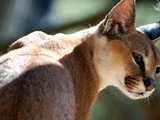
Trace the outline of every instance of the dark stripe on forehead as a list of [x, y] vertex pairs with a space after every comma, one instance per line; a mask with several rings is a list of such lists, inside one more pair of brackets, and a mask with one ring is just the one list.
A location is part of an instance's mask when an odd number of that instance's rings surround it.
[[146, 57], [148, 56], [149, 52], [147, 45], [144, 50], [144, 53]]

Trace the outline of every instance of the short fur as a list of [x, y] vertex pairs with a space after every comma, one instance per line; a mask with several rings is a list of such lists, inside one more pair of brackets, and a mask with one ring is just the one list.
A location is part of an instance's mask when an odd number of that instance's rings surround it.
[[[156, 69], [159, 65], [159, 61], [160, 59], [158, 51], [145, 35], [138, 31], [136, 29], [134, 25], [135, 13], [135, 0], [123, 0], [118, 4], [116, 5], [101, 23], [96, 26], [70, 35], [59, 34], [52, 36], [38, 31], [30, 34], [18, 40], [9, 47], [9, 52], [0, 58], [0, 120], [87, 120], [89, 112], [96, 99], [98, 92], [108, 86], [112, 85], [119, 88], [124, 94], [133, 99], [138, 99], [150, 96], [153, 92], [155, 87], [153, 83], [146, 84], [151, 77], [155, 82], [155, 75]], [[144, 66], [142, 71], [142, 66], [139, 62], [143, 62]]]

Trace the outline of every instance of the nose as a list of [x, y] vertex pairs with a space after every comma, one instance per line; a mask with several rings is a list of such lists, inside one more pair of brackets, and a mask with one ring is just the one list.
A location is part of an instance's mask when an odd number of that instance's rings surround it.
[[144, 84], [146, 88], [146, 91], [150, 91], [154, 89], [156, 84], [156, 82], [153, 78], [149, 78], [144, 80]]

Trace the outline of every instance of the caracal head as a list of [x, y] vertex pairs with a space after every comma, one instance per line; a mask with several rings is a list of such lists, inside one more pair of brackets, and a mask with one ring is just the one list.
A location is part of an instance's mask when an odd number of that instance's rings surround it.
[[136, 29], [134, 24], [135, 18], [135, 0], [123, 0], [118, 4], [111, 10], [103, 21], [98, 25], [99, 29], [96, 31], [97, 33], [95, 41], [94, 57], [94, 61], [95, 67], [97, 71], [100, 82], [100, 90], [106, 87], [111, 85], [117, 87], [125, 94], [129, 97], [133, 99], [138, 99], [147, 97], [151, 95], [155, 89], [156, 83], [156, 76], [160, 71], [160, 57], [158, 51], [155, 47], [153, 43], [143, 34]]

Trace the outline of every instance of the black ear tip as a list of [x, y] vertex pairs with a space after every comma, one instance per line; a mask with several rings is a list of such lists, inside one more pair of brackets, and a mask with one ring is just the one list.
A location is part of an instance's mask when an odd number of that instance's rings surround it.
[[146, 25], [138, 27], [137, 29], [144, 33], [146, 36], [147, 34], [147, 37], [151, 40], [153, 40], [159, 37], [160, 37], [160, 20], [159, 22]]

